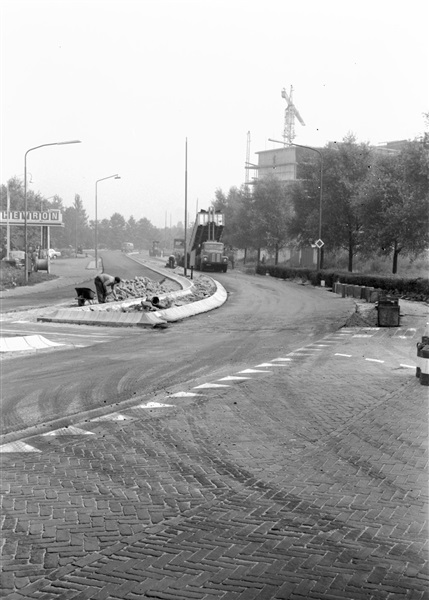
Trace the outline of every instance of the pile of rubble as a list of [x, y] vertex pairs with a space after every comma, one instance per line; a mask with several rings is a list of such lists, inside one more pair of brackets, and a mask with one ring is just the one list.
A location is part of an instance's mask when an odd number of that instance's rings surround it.
[[[178, 284], [171, 280], [165, 279], [165, 278], [158, 282], [145, 277], [136, 277], [131, 280], [127, 279], [121, 280], [121, 284], [114, 288], [118, 301], [123, 301], [135, 298], [147, 298], [147, 297], [164, 295], [179, 289]], [[108, 301], [112, 301], [108, 297]]]
[[[132, 280], [122, 280], [120, 285], [115, 290], [118, 301], [127, 301], [135, 299], [140, 299], [140, 301], [126, 306], [122, 305], [119, 309], [124, 312], [129, 312], [147, 310], [158, 310], [172, 307], [173, 306], [181, 306], [207, 298], [213, 295], [216, 291], [216, 286], [212, 279], [204, 276], [200, 276], [192, 280], [193, 285], [189, 293], [182, 294], [178, 297], [172, 292], [177, 292], [179, 286], [173, 281], [165, 279], [159, 282], [156, 282], [144, 277], [136, 277]], [[118, 307], [112, 307], [112, 310], [118, 310]], [[158, 298], [162, 296], [161, 300]]]

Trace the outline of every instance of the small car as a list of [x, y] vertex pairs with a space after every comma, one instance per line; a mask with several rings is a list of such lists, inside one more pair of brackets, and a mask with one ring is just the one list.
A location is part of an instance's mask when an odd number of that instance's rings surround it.
[[61, 256], [61, 252], [57, 251], [53, 249], [49, 249], [48, 254], [50, 259], [55, 259]]

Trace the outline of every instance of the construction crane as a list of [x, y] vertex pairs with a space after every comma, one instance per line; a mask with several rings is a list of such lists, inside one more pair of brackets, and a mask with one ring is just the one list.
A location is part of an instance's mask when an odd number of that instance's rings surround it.
[[293, 102], [293, 88], [291, 85], [289, 95], [287, 93], [284, 87], [282, 91], [282, 97], [287, 101], [287, 106], [285, 112], [285, 121], [284, 132], [283, 136], [285, 145], [291, 145], [295, 137], [295, 116], [298, 120], [302, 126], [306, 126], [304, 122]]

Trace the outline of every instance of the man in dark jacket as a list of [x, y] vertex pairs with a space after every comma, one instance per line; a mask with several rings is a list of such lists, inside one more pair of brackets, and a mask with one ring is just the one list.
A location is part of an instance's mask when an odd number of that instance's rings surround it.
[[108, 295], [112, 294], [115, 300], [117, 299], [114, 289], [114, 286], [120, 283], [120, 278], [116, 276], [115, 277], [107, 274], [108, 273], [103, 273], [96, 276], [94, 280], [95, 285], [97, 293], [99, 303], [105, 303]]

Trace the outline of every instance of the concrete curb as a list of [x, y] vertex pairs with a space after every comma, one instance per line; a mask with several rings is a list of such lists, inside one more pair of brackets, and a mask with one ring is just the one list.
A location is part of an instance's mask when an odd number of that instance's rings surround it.
[[[59, 309], [53, 315], [37, 317], [37, 321], [44, 322], [69, 323], [88, 325], [120, 326], [127, 327], [133, 326], [144, 327], [153, 327], [169, 322], [173, 322], [212, 310], [221, 306], [227, 300], [227, 292], [219, 282], [213, 280], [216, 286], [216, 292], [211, 297], [185, 305], [146, 313], [128, 313], [120, 311], [122, 307], [140, 303], [142, 299], [133, 299], [128, 302], [110, 303], [98, 309], [99, 305], [91, 305], [86, 307], [63, 309]], [[191, 290], [178, 291], [183, 295], [189, 294]], [[116, 310], [107, 310], [112, 307], [116, 307]]]
[[0, 338], [0, 353], [9, 352], [35, 350], [50, 348], [54, 347], [63, 346], [64, 344], [53, 342], [40, 335], [31, 335], [29, 336]]

